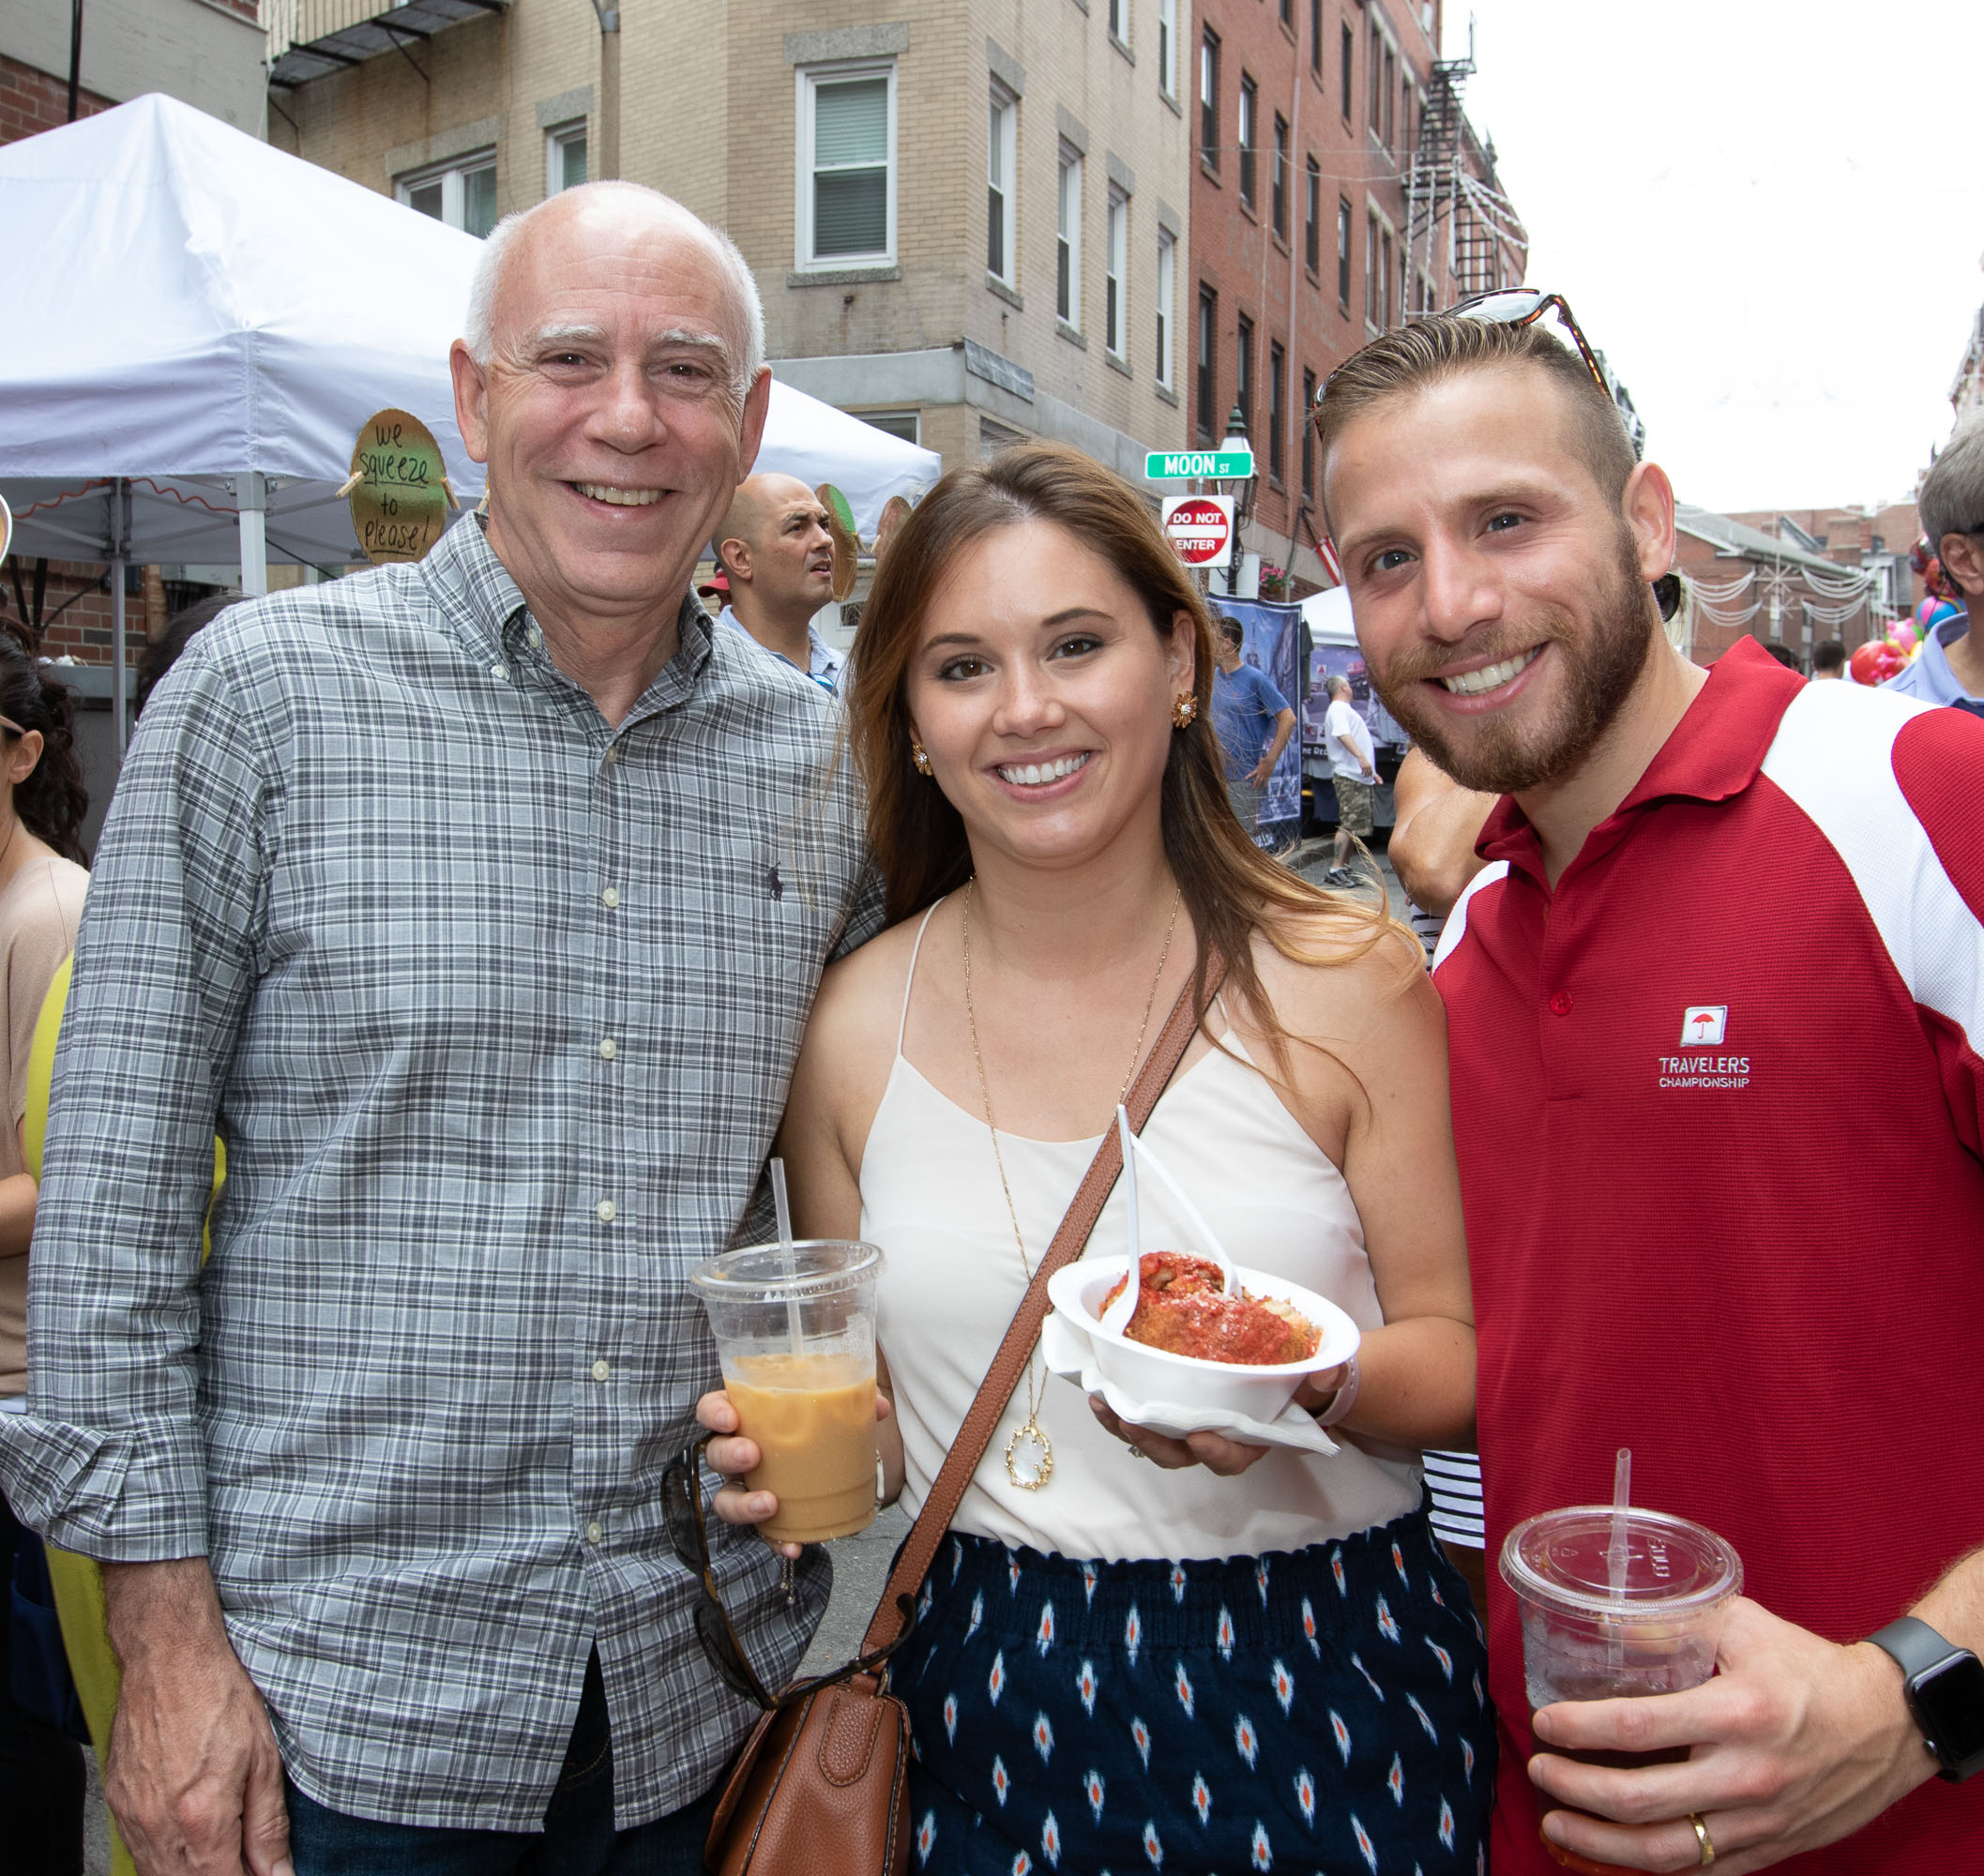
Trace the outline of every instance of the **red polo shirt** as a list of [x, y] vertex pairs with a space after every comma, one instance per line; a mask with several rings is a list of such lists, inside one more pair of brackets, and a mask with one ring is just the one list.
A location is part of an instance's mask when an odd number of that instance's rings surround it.
[[[1631, 1446], [1635, 1502], [1697, 1519], [1735, 1544], [1751, 1596], [1782, 1617], [1836, 1640], [1858, 1640], [1903, 1611], [1953, 1560], [1984, 1543], [1984, 720], [1844, 684], [1805, 685], [1747, 642], [1726, 655], [1628, 798], [1590, 837], [1552, 890], [1533, 827], [1507, 798], [1483, 829], [1484, 870], [1454, 912], [1434, 972], [1448, 1010], [1454, 1115], [1476, 1300], [1490, 1583], [1491, 1667], [1503, 1750], [1492, 1865], [1497, 1876], [1557, 1875], [1538, 1840], [1517, 1611], [1492, 1563], [1510, 1526], [1537, 1510], [1608, 1497], [1615, 1448]], [[1782, 1867], [1812, 1876], [1934, 1876], [1984, 1868], [1984, 1778], [1958, 1789], [1934, 1780], [1846, 1843]]]

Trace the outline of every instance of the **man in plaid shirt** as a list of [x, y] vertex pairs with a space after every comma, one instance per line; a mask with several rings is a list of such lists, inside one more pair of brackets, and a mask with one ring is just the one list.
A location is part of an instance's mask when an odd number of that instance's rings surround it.
[[[689, 591], [694, 561], [755, 455], [770, 394], [758, 295], [735, 247], [652, 190], [606, 183], [561, 194], [492, 236], [453, 364], [462, 434], [489, 473], [489, 512], [456, 525], [426, 559], [240, 607], [200, 637], [145, 712], [104, 832], [64, 1029], [33, 1260], [29, 1412], [0, 1430], [8, 1499], [54, 1543], [99, 1559], [124, 1686], [106, 1781], [141, 1870], [698, 1870], [710, 1789], [753, 1716], [712, 1673], [690, 1626], [698, 1585], [666, 1541], [657, 1488], [718, 1368], [687, 1271], [759, 1223], [749, 1218], [820, 969], [880, 922], [855, 782], [833, 754], [830, 700], [815, 684], [712, 624]], [[825, 1602], [827, 1569], [816, 1551], [788, 1594], [770, 1550], [711, 1520], [725, 1602], [766, 1681], [791, 1672]], [[230, 1152], [204, 1271], [200, 1244], [216, 1129]]]

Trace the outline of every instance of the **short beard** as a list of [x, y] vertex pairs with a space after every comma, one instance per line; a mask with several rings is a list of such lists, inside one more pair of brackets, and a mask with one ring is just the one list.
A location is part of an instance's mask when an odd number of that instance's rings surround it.
[[[1559, 610], [1546, 611], [1535, 623], [1563, 650], [1566, 673], [1562, 702], [1549, 719], [1523, 732], [1498, 717], [1476, 719], [1463, 747], [1451, 740], [1451, 722], [1419, 697], [1418, 682], [1453, 657], [1413, 656], [1370, 674], [1386, 706], [1438, 767], [1465, 788], [1486, 793], [1518, 794], [1566, 776], [1583, 760], [1617, 714], [1643, 668], [1658, 621], [1649, 587], [1641, 574], [1634, 542], [1622, 527], [1617, 559], [1606, 586], [1596, 597], [1588, 643], [1579, 645], [1570, 618]], [[1477, 649], [1497, 662], [1491, 643]]]

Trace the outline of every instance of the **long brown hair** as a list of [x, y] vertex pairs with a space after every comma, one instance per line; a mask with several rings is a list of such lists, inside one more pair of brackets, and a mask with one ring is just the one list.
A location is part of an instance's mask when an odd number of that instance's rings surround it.
[[[1159, 640], [1170, 645], [1181, 613], [1193, 636], [1197, 717], [1173, 735], [1160, 790], [1164, 851], [1198, 934], [1193, 990], [1202, 1009], [1207, 960], [1215, 949], [1227, 961], [1230, 985], [1277, 1048], [1286, 1034], [1262, 991], [1249, 941], [1256, 929], [1296, 962], [1325, 964], [1361, 957], [1392, 934], [1402, 934], [1414, 959], [1424, 961], [1416, 941], [1380, 904], [1319, 890], [1257, 848], [1232, 810], [1222, 753], [1208, 711], [1215, 665], [1208, 609], [1141, 498], [1085, 453], [1053, 444], [1011, 446], [986, 463], [948, 472], [891, 538], [863, 613], [849, 703], [851, 745], [867, 786], [870, 846], [887, 882], [887, 915], [892, 924], [913, 915], [972, 877], [972, 861], [962, 820], [936, 784], [912, 768], [906, 678], [931, 600], [962, 552], [992, 533], [1032, 519], [1053, 522], [1106, 561], [1138, 596]], [[1325, 952], [1295, 940], [1295, 929], [1321, 923], [1340, 938]]]

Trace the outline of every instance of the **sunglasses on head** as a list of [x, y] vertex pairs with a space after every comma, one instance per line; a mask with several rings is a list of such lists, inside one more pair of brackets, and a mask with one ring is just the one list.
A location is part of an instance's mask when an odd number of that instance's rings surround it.
[[751, 1664], [717, 1589], [708, 1542], [701, 1478], [704, 1452], [711, 1436], [706, 1433], [683, 1451], [664, 1471], [661, 1489], [665, 1529], [677, 1559], [697, 1577], [702, 1594], [692, 1611], [693, 1626], [707, 1658], [726, 1687], [767, 1712], [791, 1705], [827, 1687], [883, 1668], [914, 1632], [916, 1621], [913, 1598], [905, 1594], [897, 1599], [904, 1623], [893, 1642], [830, 1672], [797, 1682], [776, 1695], [769, 1693]]

